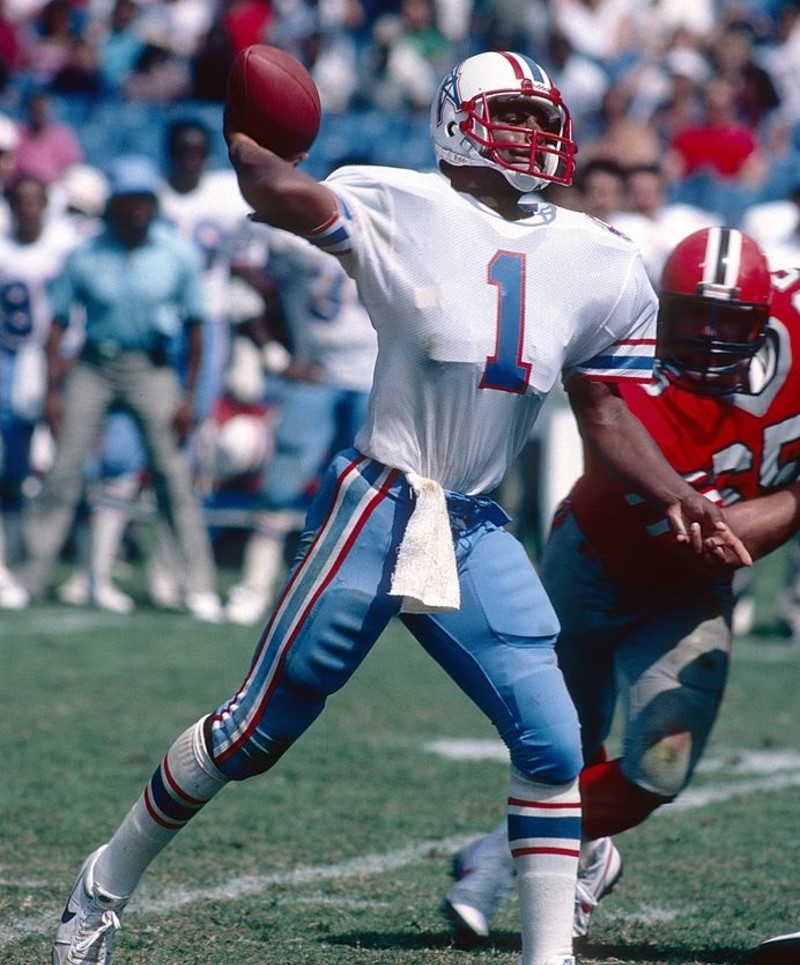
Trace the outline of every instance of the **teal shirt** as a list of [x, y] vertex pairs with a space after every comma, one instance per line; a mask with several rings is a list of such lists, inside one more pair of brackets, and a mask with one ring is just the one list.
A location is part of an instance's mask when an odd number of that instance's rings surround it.
[[147, 240], [142, 246], [132, 249], [124, 248], [110, 231], [106, 230], [80, 244], [68, 257], [64, 270], [53, 286], [52, 303], [55, 317], [60, 324], [67, 325], [76, 306], [82, 307], [85, 315], [86, 340], [91, 343], [111, 343], [124, 350], [152, 350], [161, 338], [172, 339], [179, 334], [183, 324], [201, 321], [204, 311], [200, 259], [194, 247], [180, 237], [167, 225], [157, 222], [151, 228]]

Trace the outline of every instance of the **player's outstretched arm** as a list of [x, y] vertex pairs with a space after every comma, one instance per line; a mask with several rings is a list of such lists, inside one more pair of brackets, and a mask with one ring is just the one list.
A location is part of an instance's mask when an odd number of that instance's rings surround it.
[[242, 196], [252, 207], [258, 220], [303, 236], [308, 236], [332, 218], [337, 210], [335, 195], [324, 185], [296, 167], [305, 155], [286, 159], [258, 145], [253, 139], [231, 127], [230, 119], [226, 118], [225, 135], [229, 150], [229, 156], [236, 173]]
[[[695, 491], [669, 464], [639, 419], [630, 411], [614, 385], [573, 377], [566, 386], [581, 435], [589, 453], [613, 475], [664, 512], [677, 542], [690, 543], [696, 553], [712, 553], [723, 563], [733, 556], [739, 565], [750, 565], [752, 561], [750, 554], [738, 535], [730, 528], [720, 508]], [[711, 544], [704, 543], [709, 537], [715, 541]]]
[[[739, 502], [726, 508], [726, 516], [730, 524], [741, 538], [754, 560], [764, 557], [786, 542], [800, 531], [800, 482], [794, 482], [781, 489], [763, 496]], [[713, 535], [706, 540], [706, 550], [712, 554], [712, 563], [718, 559], [719, 544]], [[726, 547], [726, 564], [735, 563]]]

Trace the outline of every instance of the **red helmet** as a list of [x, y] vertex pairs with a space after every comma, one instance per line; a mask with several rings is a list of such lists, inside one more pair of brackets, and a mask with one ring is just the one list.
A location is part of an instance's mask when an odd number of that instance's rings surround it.
[[714, 227], [695, 231], [674, 248], [665, 265], [660, 286], [657, 354], [662, 368], [670, 380], [693, 392], [705, 394], [722, 394], [734, 391], [747, 391], [749, 363], [765, 340], [772, 290], [767, 260], [754, 240], [736, 229]]

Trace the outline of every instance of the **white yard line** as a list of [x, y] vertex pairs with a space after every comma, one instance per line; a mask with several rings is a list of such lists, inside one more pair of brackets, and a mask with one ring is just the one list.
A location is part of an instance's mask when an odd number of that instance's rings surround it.
[[[132, 915], [172, 911], [192, 903], [207, 901], [234, 901], [275, 888], [300, 887], [371, 874], [382, 874], [412, 865], [435, 854], [451, 855], [475, 837], [477, 835], [461, 835], [420, 842], [391, 852], [365, 855], [333, 864], [307, 866], [260, 876], [237, 876], [215, 886], [199, 889], [168, 889], [156, 897], [137, 895], [125, 915]], [[739, 779], [700, 788], [690, 788], [674, 803], [655, 812], [664, 815], [702, 807], [754, 792], [761, 793], [800, 785], [800, 755], [792, 752], [762, 752], [746, 750], [718, 752], [707, 757], [700, 769], [708, 774], [724, 770], [727, 775], [740, 775]], [[60, 909], [55, 907], [39, 914], [0, 919], [0, 946], [12, 944], [30, 936], [46, 934], [54, 930]], [[424, 750], [459, 759], [494, 759], [504, 763], [507, 759], [503, 745], [496, 741], [462, 741], [442, 740], [429, 743]], [[0, 884], [33, 889], [46, 886], [47, 882], [4, 878]], [[308, 896], [295, 896], [289, 900], [308, 901]]]
[[[387, 873], [413, 864], [434, 854], [451, 854], [474, 839], [476, 835], [459, 835], [432, 841], [425, 841], [383, 854], [370, 854], [334, 864], [302, 867], [263, 876], [239, 876], [212, 887], [200, 889], [170, 889], [153, 898], [136, 895], [125, 915], [130, 915], [173, 911], [191, 903], [206, 901], [234, 901], [250, 895], [260, 894], [276, 887], [284, 888], [318, 884], [322, 882], [366, 875]], [[57, 925], [60, 907], [38, 915], [10, 918], [0, 922], [0, 946], [10, 944], [30, 936], [52, 932]]]

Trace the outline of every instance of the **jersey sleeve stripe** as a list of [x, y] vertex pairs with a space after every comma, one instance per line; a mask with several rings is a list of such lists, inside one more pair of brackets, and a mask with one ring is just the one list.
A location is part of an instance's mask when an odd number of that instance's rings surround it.
[[329, 220], [311, 233], [308, 237], [310, 243], [328, 253], [336, 255], [346, 255], [352, 251], [351, 237], [352, 233], [351, 227], [353, 220], [350, 210], [341, 198], [337, 198], [337, 208]]

